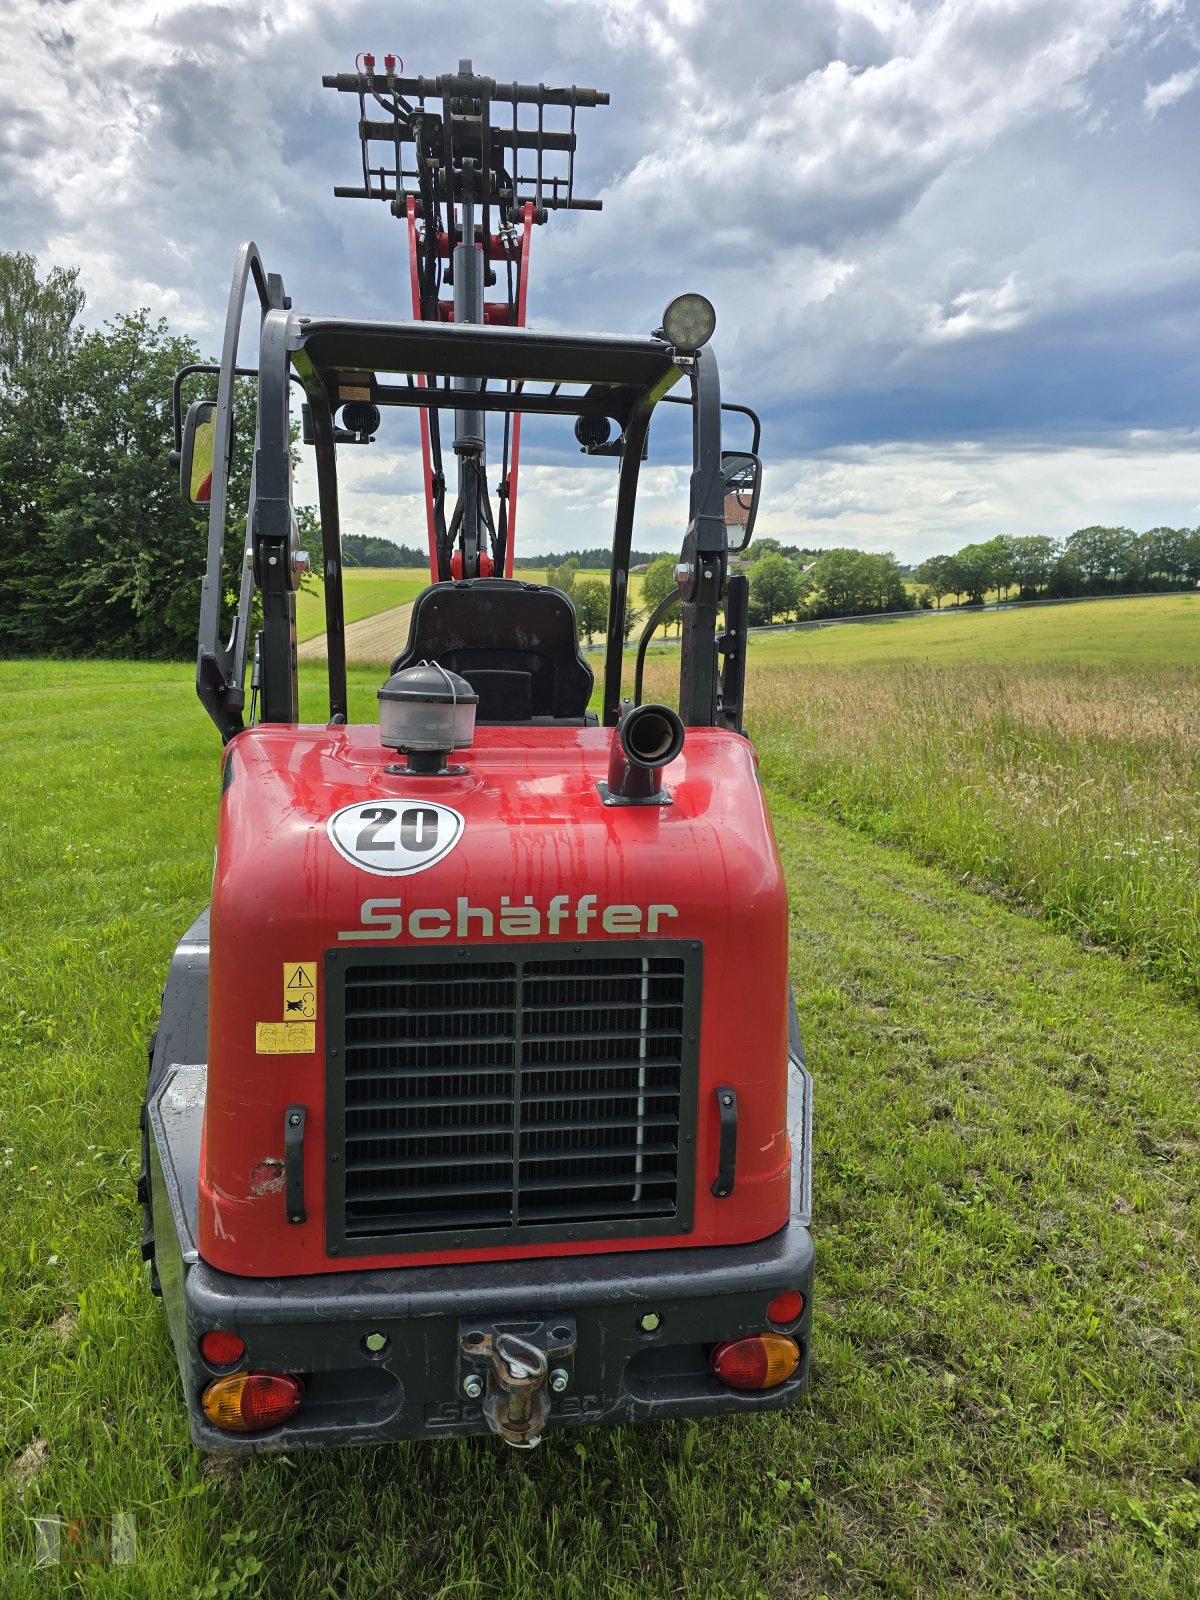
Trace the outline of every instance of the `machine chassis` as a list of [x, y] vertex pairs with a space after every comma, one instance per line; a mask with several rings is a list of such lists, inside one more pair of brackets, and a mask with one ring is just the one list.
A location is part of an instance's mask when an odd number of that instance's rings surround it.
[[[152, 1060], [146, 1123], [148, 1164], [146, 1187], [154, 1256], [196, 1446], [211, 1451], [258, 1452], [487, 1434], [482, 1402], [464, 1394], [463, 1330], [471, 1325], [528, 1328], [567, 1322], [574, 1337], [567, 1390], [552, 1397], [546, 1428], [782, 1409], [799, 1401], [808, 1379], [814, 1246], [811, 1236], [811, 1085], [794, 1019], [789, 1047], [788, 1120], [792, 1151], [792, 1216], [784, 1228], [755, 1244], [680, 1250], [631, 1251], [527, 1260], [346, 1271], [279, 1278], [244, 1278], [215, 1270], [200, 1258], [196, 1243], [196, 1207], [207, 1072], [208, 912], [180, 940], [171, 968]], [[240, 1334], [255, 1368], [303, 1374], [306, 1401], [295, 1419], [265, 1434], [231, 1435], [211, 1426], [199, 1403], [204, 1386], [229, 1369], [209, 1366], [200, 1354], [199, 1337], [216, 1328]], [[805, 1299], [802, 1316], [789, 1332], [801, 1349], [795, 1376], [772, 1390], [744, 1392], [725, 1387], [709, 1370], [706, 1350], [716, 1342], [761, 1330], [765, 1305], [780, 1291], [799, 1289]], [[368, 1349], [367, 1335], [384, 1336], [382, 1351]]]

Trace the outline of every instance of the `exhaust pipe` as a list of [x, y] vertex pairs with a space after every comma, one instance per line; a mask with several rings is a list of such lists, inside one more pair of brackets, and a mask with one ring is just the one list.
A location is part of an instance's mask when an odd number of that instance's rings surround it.
[[662, 769], [682, 752], [686, 730], [678, 713], [668, 706], [653, 703], [635, 706], [627, 700], [622, 703], [621, 713], [611, 744], [607, 789], [612, 801], [630, 803], [643, 802], [658, 803], [662, 788]]

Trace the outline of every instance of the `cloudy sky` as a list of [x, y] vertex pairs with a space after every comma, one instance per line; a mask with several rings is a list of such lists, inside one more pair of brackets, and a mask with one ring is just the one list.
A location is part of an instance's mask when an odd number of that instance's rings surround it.
[[[385, 5], [208, 5], [192, 0], [0, 0], [0, 246], [82, 268], [90, 321], [145, 303], [211, 352], [217, 345], [235, 244], [253, 236], [301, 309], [388, 316], [406, 309], [402, 229], [381, 206], [332, 199], [332, 184], [356, 180], [355, 102], [320, 88], [321, 72], [351, 70], [358, 50], [397, 51], [410, 73], [450, 71], [464, 54], [493, 77], [607, 88], [612, 106], [580, 114], [577, 192], [603, 197], [603, 213], [556, 216], [536, 236], [530, 324], [648, 332], [672, 293], [695, 287], [714, 299], [725, 394], [762, 410], [767, 471], [761, 528], [798, 543], [891, 548], [904, 561], [1000, 531], [1063, 534], [1092, 521], [1195, 526], [1200, 508], [1200, 0], [619, 0], [413, 0]], [[560, 468], [565, 456], [538, 436], [523, 480], [521, 545], [526, 551], [598, 542], [606, 537], [611, 467]], [[368, 450], [342, 452], [353, 529], [423, 542], [412, 451], [396, 432]], [[652, 454], [636, 542], [663, 549], [679, 542], [682, 476], [666, 436]]]

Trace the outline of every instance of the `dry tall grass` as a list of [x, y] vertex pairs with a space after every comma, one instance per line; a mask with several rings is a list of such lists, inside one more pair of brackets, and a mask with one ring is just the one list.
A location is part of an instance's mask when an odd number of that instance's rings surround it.
[[1200, 671], [1147, 665], [1117, 670], [1064, 663], [1012, 666], [959, 663], [951, 665], [798, 666], [751, 669], [747, 722], [769, 780], [866, 832], [1007, 892], [1098, 943], [1115, 947], [1190, 997], [1200, 998]]

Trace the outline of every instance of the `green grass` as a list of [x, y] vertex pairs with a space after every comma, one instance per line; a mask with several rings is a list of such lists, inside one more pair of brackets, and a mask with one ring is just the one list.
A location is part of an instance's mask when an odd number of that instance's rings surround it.
[[[344, 569], [344, 618], [347, 625], [411, 601], [428, 584], [428, 574], [424, 570], [362, 567]], [[314, 577], [310, 586], [297, 596], [297, 635], [300, 642], [325, 632], [324, 587], [322, 578]]]
[[[804, 634], [756, 636], [751, 639], [747, 723], [771, 783], [881, 842], [900, 846], [1037, 911], [1082, 938], [1120, 951], [1191, 999], [1200, 993], [1200, 597], [1171, 597], [841, 627]], [[647, 670], [646, 694], [668, 697], [678, 672], [677, 656], [658, 651]]]
[[802, 632], [751, 636], [752, 665], [808, 663], [849, 664], [870, 662], [980, 660], [1018, 664], [1040, 661], [1068, 661], [1093, 665], [1146, 663], [1188, 665], [1200, 660], [1200, 594], [1172, 595], [1103, 601], [1090, 601], [1008, 611], [924, 613], [868, 623], [839, 625]]
[[[793, 968], [817, 1099], [815, 1196], [818, 1263], [811, 1395], [788, 1416], [561, 1433], [527, 1457], [483, 1440], [211, 1464], [191, 1450], [162, 1311], [143, 1285], [134, 1189], [145, 1048], [172, 944], [208, 894], [217, 788], [217, 739], [192, 696], [190, 667], [28, 664], [0, 666], [7, 710], [0, 738], [7, 801], [0, 844], [5, 891], [0, 949], [0, 1235], [0, 1592], [7, 1596], [435, 1596], [447, 1600], [622, 1600], [677, 1595], [709, 1600], [1074, 1596], [1172, 1600], [1200, 1593], [1200, 1350], [1200, 1150], [1194, 1122], [1200, 1015], [1129, 966], [773, 792], [776, 826], [792, 892]], [[59, 1511], [136, 1514], [140, 1560], [133, 1569], [33, 1571], [30, 1517]], [[353, 673], [354, 715], [372, 715], [377, 672]]]
[[[391, 568], [347, 568], [344, 572], [344, 616], [347, 625], [411, 601], [428, 583], [428, 574], [424, 570]], [[297, 638], [301, 642], [325, 632], [324, 592], [323, 581], [315, 576], [297, 598]], [[519, 581], [545, 583], [547, 576], [546, 569], [520, 569], [514, 574]], [[630, 577], [630, 593], [635, 603], [640, 603], [643, 575], [635, 574]], [[579, 577], [601, 578], [607, 586], [609, 573], [601, 569], [582, 569]]]

